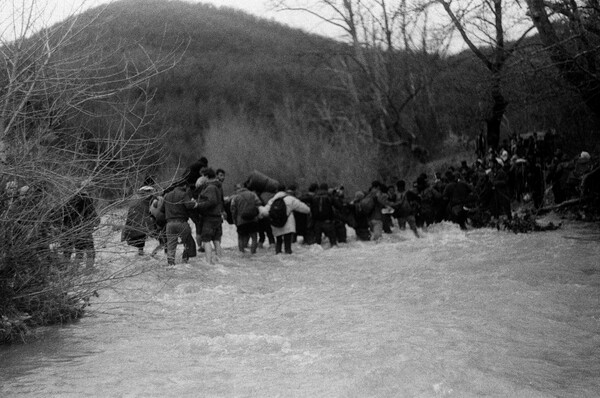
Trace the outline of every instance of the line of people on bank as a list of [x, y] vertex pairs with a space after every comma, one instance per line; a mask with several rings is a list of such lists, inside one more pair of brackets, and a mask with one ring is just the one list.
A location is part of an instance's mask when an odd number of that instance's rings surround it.
[[[292, 245], [301, 236], [303, 244], [322, 244], [324, 236], [332, 247], [347, 241], [346, 226], [354, 227], [358, 239], [379, 241], [384, 233], [391, 233], [394, 218], [401, 229], [408, 227], [419, 237], [418, 228], [446, 218], [436, 207], [445, 199], [450, 210], [466, 201], [472, 190], [452, 173], [447, 174], [448, 181], [440, 192], [439, 186], [429, 187], [425, 175], [419, 178], [416, 185], [417, 191], [408, 189], [402, 180], [390, 187], [374, 180], [367, 192], [358, 191], [350, 202], [346, 200], [343, 187], [330, 188], [327, 183], [312, 183], [307, 192], [299, 193], [258, 172], [253, 172], [245, 183], [236, 185], [236, 192], [225, 199], [222, 189], [223, 172], [220, 180], [204, 157], [187, 169], [186, 173], [161, 196], [153, 192], [152, 187], [144, 186], [139, 190], [145, 196], [129, 210], [122, 238], [142, 253], [147, 236], [154, 236], [160, 241], [152, 256], [162, 247], [167, 255], [167, 265], [174, 265], [177, 243], [182, 241], [184, 249], [181, 260], [185, 262], [196, 255], [196, 244], [205, 254], [207, 263], [212, 264], [221, 253], [222, 220], [235, 224], [238, 236], [238, 249], [243, 253], [249, 248], [252, 254], [267, 241], [275, 247], [275, 253], [292, 253]], [[194, 222], [196, 233], [195, 242], [188, 220]], [[451, 218], [464, 225], [464, 220], [459, 219], [460, 211], [455, 211], [457, 217]], [[147, 222], [154, 223], [153, 229]]]
[[[223, 219], [237, 226], [239, 250], [253, 253], [267, 242], [275, 247], [275, 253], [292, 253], [292, 245], [300, 235], [303, 244], [322, 244], [324, 236], [331, 247], [347, 241], [346, 226], [354, 228], [358, 240], [380, 240], [384, 233], [391, 233], [394, 225], [402, 229], [409, 227], [418, 238], [421, 229], [443, 220], [454, 221], [464, 230], [469, 222], [474, 228], [489, 225], [490, 220], [502, 217], [511, 218], [513, 201], [531, 201], [536, 209], [542, 207], [547, 185], [551, 186], [555, 204], [583, 194], [586, 177], [599, 168], [588, 152], [583, 151], [577, 157], [569, 158], [557, 150], [549, 162], [542, 162], [536, 151], [536, 140], [530, 140], [528, 153], [534, 154], [525, 158], [501, 148], [497, 151], [489, 150], [486, 155], [469, 165], [465, 162], [429, 176], [422, 173], [411, 185], [400, 179], [389, 185], [375, 180], [367, 190], [356, 192], [352, 198], [346, 198], [343, 187], [330, 188], [327, 183], [312, 183], [306, 192], [297, 192], [295, 188], [286, 189], [277, 182], [255, 171], [243, 184], [238, 184], [233, 195], [224, 198], [222, 185], [226, 171], [209, 169], [207, 159], [203, 157], [191, 165], [180, 179], [163, 192], [157, 192], [154, 180], [148, 180], [140, 190], [141, 198], [129, 210], [121, 238], [143, 254], [147, 237], [155, 237], [159, 242], [152, 255], [164, 249], [170, 265], [174, 264], [177, 242], [181, 240], [185, 248], [181, 258], [185, 261], [203, 251], [209, 264], [222, 254], [221, 243]], [[58, 245], [62, 258], [70, 262], [74, 254], [77, 261], [85, 259], [88, 268], [92, 269], [95, 259], [93, 232], [100, 222], [93, 201], [86, 191], [86, 181], [82, 182], [68, 201], [55, 209], [39, 208], [44, 197], [43, 189], [24, 185], [19, 187], [16, 181], [8, 181], [0, 194], [0, 213], [19, 220], [10, 227], [3, 227], [1, 239], [6, 253], [10, 254], [11, 242], [18, 238], [31, 241], [31, 252], [53, 255], [57, 251], [49, 249], [54, 235], [60, 237]], [[195, 224], [196, 237], [192, 237], [188, 219]], [[38, 208], [49, 214], [40, 222]]]

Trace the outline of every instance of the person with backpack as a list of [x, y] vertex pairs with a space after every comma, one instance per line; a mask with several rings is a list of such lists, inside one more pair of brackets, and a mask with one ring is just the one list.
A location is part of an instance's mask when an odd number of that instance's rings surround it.
[[295, 218], [292, 212], [297, 212], [305, 214], [309, 214], [310, 210], [309, 206], [293, 196], [286, 193], [284, 185], [280, 184], [277, 193], [267, 203], [261, 210], [262, 215], [269, 218], [272, 228], [273, 234], [276, 239], [276, 254], [281, 254], [283, 245], [286, 254], [292, 254], [292, 245], [293, 237], [296, 231]]
[[315, 241], [315, 243], [321, 245], [323, 232], [327, 237], [331, 247], [337, 246], [337, 239], [334, 221], [335, 219], [333, 198], [329, 192], [328, 184], [322, 183], [312, 199], [310, 205], [310, 212], [313, 222], [313, 226]]
[[258, 222], [259, 208], [262, 204], [260, 199], [257, 195], [240, 184], [236, 186], [236, 192], [231, 199], [231, 212], [232, 218], [237, 229], [238, 241], [238, 247], [240, 252], [244, 253], [249, 241], [251, 242], [250, 251], [252, 254], [256, 253], [258, 242], [258, 232], [259, 226]]
[[167, 253], [167, 266], [171, 267], [175, 265], [175, 257], [178, 240], [181, 239], [184, 245], [184, 251], [182, 258], [183, 262], [187, 263], [188, 259], [195, 256], [196, 247], [191, 233], [191, 229], [188, 223], [189, 215], [189, 211], [198, 207], [198, 203], [191, 197], [188, 189], [186, 189], [186, 180], [180, 180], [175, 188], [169, 192], [165, 194], [162, 206], [159, 211], [165, 214], [166, 221]]

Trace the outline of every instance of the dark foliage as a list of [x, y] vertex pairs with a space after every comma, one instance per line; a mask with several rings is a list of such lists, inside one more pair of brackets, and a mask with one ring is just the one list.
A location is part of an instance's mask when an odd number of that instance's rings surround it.
[[[274, 119], [282, 104], [288, 104], [305, 113], [305, 120], [311, 121], [318, 128], [337, 128], [331, 123], [340, 123], [339, 129], [354, 115], [348, 114], [348, 95], [335, 82], [337, 77], [330, 66], [350, 52], [344, 44], [252, 16], [236, 10], [180, 1], [138, 0], [125, 0], [108, 5], [99, 18], [90, 26], [91, 32], [111, 32], [105, 44], [106, 49], [119, 43], [142, 60], [145, 55], [138, 46], [143, 46], [149, 54], [179, 48], [183, 55], [179, 64], [172, 70], [155, 78], [151, 85], [154, 95], [154, 109], [159, 116], [152, 126], [148, 126], [149, 132], [169, 130], [168, 146], [173, 158], [185, 163], [195, 160], [196, 153], [189, 153], [190, 145], [199, 148], [204, 144], [204, 133], [212, 123], [240, 112], [264, 123]], [[398, 52], [397, 80], [415, 79], [402, 65], [436, 65], [435, 74], [422, 92], [403, 111], [399, 126], [391, 126], [400, 136], [412, 137], [409, 145], [418, 144], [435, 156], [444, 153], [443, 141], [449, 133], [464, 137], [465, 149], [474, 149], [468, 144], [485, 128], [489, 74], [469, 51], [442, 59], [432, 55], [409, 55]], [[503, 75], [508, 106], [502, 125], [502, 138], [514, 134], [553, 129], [562, 134], [576, 135], [579, 141], [590, 141], [590, 132], [598, 129], [589, 111], [575, 93], [565, 86], [535, 37], [526, 41]], [[373, 129], [380, 128], [378, 110], [370, 107], [366, 96], [362, 112]], [[356, 70], [356, 87], [361, 88], [361, 72]], [[328, 108], [330, 119], [323, 119], [323, 106]], [[407, 152], [400, 148], [396, 152], [406, 157]], [[90, 17], [96, 13], [98, 9], [89, 11]]]

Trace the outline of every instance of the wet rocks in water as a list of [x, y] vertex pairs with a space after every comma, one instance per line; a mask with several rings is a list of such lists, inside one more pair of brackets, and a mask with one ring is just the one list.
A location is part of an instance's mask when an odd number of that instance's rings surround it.
[[555, 230], [560, 228], [562, 224], [560, 222], [558, 225], [551, 222], [544, 225], [539, 224], [534, 214], [529, 211], [527, 211], [521, 214], [514, 214], [512, 219], [500, 219], [496, 221], [494, 226], [499, 230], [504, 230], [511, 231], [515, 233], [524, 233], [533, 232], [550, 231]]
[[514, 213], [511, 219], [506, 217], [494, 218], [489, 213], [477, 214], [473, 214], [471, 218], [471, 225], [476, 228], [493, 228], [498, 230], [511, 231], [515, 233], [522, 233], [548, 231], [559, 229], [562, 224], [555, 224], [551, 222], [543, 225], [538, 222], [535, 214], [528, 210], [521, 213]]

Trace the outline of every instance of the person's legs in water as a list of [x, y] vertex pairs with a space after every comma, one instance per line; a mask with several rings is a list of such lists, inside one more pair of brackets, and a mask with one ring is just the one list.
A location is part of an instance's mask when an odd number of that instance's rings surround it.
[[212, 265], [213, 264], [214, 264], [212, 243], [209, 241], [207, 242], [202, 242], [204, 248], [205, 258], [207, 263]]
[[382, 226], [383, 232], [387, 234], [391, 234], [392, 233], [392, 229], [393, 223], [391, 214], [383, 214], [382, 217]]
[[74, 244], [74, 248], [76, 252], [75, 256], [78, 261], [82, 261], [85, 254], [85, 264], [87, 270], [93, 269], [95, 261], [95, 250], [92, 233], [91, 232], [84, 233], [77, 238]]
[[286, 254], [292, 254], [292, 243], [294, 234], [292, 233], [287, 234], [283, 235], [284, 250]]
[[223, 253], [220, 240], [213, 240], [212, 242], [214, 246], [216, 256], [221, 257], [222, 257]]
[[337, 237], [336, 233], [335, 224], [333, 221], [327, 221], [324, 226], [324, 232], [327, 237], [328, 237], [329, 243], [331, 247], [337, 246]]
[[282, 250], [283, 241], [284, 237], [281, 235], [276, 237], [275, 252], [276, 254], [280, 254]]
[[244, 253], [250, 239], [250, 235], [238, 232], [238, 248], [240, 252]]
[[369, 222], [372, 235], [372, 241], [373, 239], [376, 243], [377, 242], [381, 239], [383, 232], [383, 225], [381, 220], [372, 220]]
[[135, 242], [134, 242], [133, 246], [137, 248], [138, 250], [138, 255], [142, 256], [143, 255], [144, 255], [145, 240], [139, 240]]
[[203, 227], [203, 216], [196, 212], [191, 212], [190, 217], [190, 218], [194, 224], [196, 233], [196, 241], [199, 253], [200, 252], [204, 252], [204, 248], [202, 242], [201, 235]]
[[169, 266], [175, 265], [175, 259], [176, 249], [180, 233], [183, 228], [182, 222], [176, 221], [167, 223], [166, 227], [167, 247], [167, 262]]
[[180, 233], [179, 237], [180, 237], [183, 244], [184, 248], [182, 256], [182, 262], [187, 263], [190, 257], [194, 257], [196, 253], [196, 242], [192, 236], [191, 229], [186, 221], [183, 229]]
[[166, 230], [166, 223], [164, 224], [157, 225], [157, 226], [155, 234], [156, 234], [156, 238], [158, 241], [158, 246], [154, 248], [152, 252], [151, 251], [151, 256], [154, 257], [162, 248], [166, 254], [167, 249]]
[[417, 229], [416, 220], [414, 215], [412, 215], [407, 217], [407, 222], [409, 226], [409, 227], [413, 232], [417, 238], [420, 238], [420, 236]]
[[93, 249], [88, 249], [85, 251], [86, 255], [86, 269], [93, 269], [95, 264], [95, 256], [96, 254], [94, 249], [92, 248]]
[[257, 250], [258, 244], [258, 233], [256, 232], [252, 232], [250, 235], [251, 244], [250, 245], [250, 252], [253, 254], [255, 254]]
[[[222, 234], [222, 221], [221, 217], [216, 217], [214, 218], [204, 217], [201, 236], [202, 243], [205, 251], [205, 258], [209, 264], [214, 264], [215, 260], [215, 256], [222, 256], [222, 251], [220, 241]], [[214, 253], [211, 243], [216, 247]]]
[[249, 223], [242, 224], [237, 227], [238, 241], [238, 245], [239, 251], [243, 253], [248, 246], [249, 241], [251, 237], [252, 233], [256, 233], [258, 230], [258, 222], [251, 222]]

